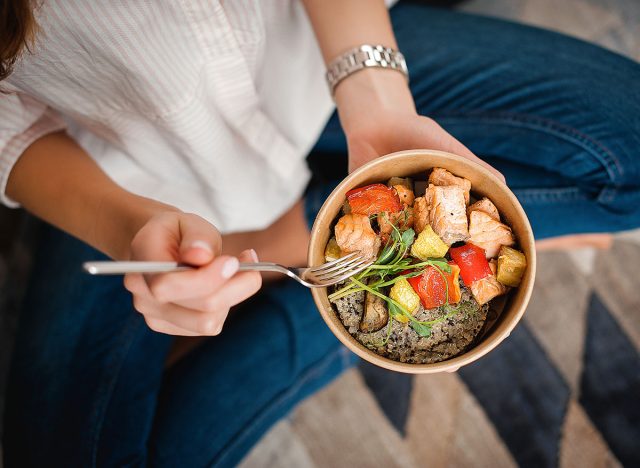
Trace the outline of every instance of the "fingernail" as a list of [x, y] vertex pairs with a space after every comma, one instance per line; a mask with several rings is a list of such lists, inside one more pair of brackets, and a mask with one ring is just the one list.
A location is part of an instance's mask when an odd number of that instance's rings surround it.
[[213, 253], [211, 246], [206, 242], [201, 240], [195, 240], [191, 245], [192, 248], [196, 248], [205, 250], [209, 253]]
[[254, 249], [250, 249], [249, 252], [249, 254], [254, 263], [259, 261], [256, 251]]
[[233, 257], [227, 260], [223, 265], [221, 272], [222, 277], [226, 279], [231, 278], [238, 270], [239, 266], [239, 262], [237, 258]]

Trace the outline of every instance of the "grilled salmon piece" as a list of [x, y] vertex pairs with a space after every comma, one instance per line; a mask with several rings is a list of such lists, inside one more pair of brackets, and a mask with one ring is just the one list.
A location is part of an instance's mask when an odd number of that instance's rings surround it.
[[414, 231], [418, 234], [423, 231], [426, 226], [430, 224], [430, 212], [432, 207], [432, 203], [434, 190], [434, 187], [431, 183], [426, 190], [424, 196], [422, 197], [415, 198], [413, 207], [414, 221]]
[[415, 195], [413, 191], [404, 185], [394, 185], [393, 187], [396, 191], [401, 201], [405, 207], [413, 205], [415, 199]]
[[442, 186], [429, 185], [425, 198], [431, 201], [429, 212], [429, 220], [431, 226], [435, 232], [447, 245], [451, 245], [456, 242], [465, 240], [469, 237], [464, 189], [456, 185]]
[[373, 230], [368, 216], [363, 214], [348, 214], [341, 217], [338, 221], [335, 227], [335, 233], [336, 241], [343, 254], [347, 253], [358, 252], [368, 259], [376, 259], [381, 243], [380, 239]]
[[404, 210], [394, 213], [384, 212], [378, 215], [377, 219], [380, 232], [381, 241], [384, 243], [388, 240], [393, 230], [393, 224], [397, 227], [399, 231], [404, 231], [412, 227], [414, 223], [413, 208], [406, 206]]
[[414, 201], [413, 207], [414, 231], [418, 234], [423, 231], [426, 226], [429, 225], [429, 215], [430, 207], [425, 197], [417, 197]]
[[436, 186], [457, 186], [463, 189], [465, 204], [468, 204], [470, 199], [471, 182], [464, 178], [455, 176], [447, 170], [442, 168], [434, 168], [431, 173], [428, 180], [429, 184], [432, 184]]
[[474, 203], [467, 208], [467, 213], [469, 217], [472, 211], [481, 211], [487, 214], [496, 221], [500, 221], [500, 216], [498, 211], [495, 205], [488, 198], [484, 197], [482, 199]]
[[497, 266], [496, 259], [489, 261], [489, 265], [493, 273], [492, 274], [471, 283], [470, 287], [472, 294], [478, 303], [482, 305], [488, 302], [494, 298], [507, 292], [509, 288], [498, 281], [496, 276]]
[[515, 244], [515, 239], [510, 227], [496, 220], [486, 213], [482, 211], [475, 210], [470, 213], [469, 232], [469, 237], [468, 242], [483, 248], [487, 258], [495, 258], [498, 254], [501, 246], [504, 245], [510, 246]]

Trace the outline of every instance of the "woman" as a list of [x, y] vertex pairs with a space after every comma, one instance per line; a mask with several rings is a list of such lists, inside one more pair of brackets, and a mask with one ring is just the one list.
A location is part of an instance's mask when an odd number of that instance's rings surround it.
[[[312, 184], [302, 196], [311, 176], [304, 160], [313, 145], [314, 162], [333, 166], [346, 153], [351, 170], [378, 156], [397, 150], [427, 147], [453, 152], [501, 170], [527, 210], [538, 238], [629, 229], [640, 225], [640, 131], [640, 67], [632, 61], [588, 44], [545, 31], [484, 18], [402, 4], [388, 12], [382, 0], [306, 0], [302, 2], [44, 2], [33, 10], [27, 0], [3, 1], [0, 43], [4, 95], [0, 95], [0, 194], [8, 206], [21, 206], [53, 226], [42, 230], [14, 354], [6, 406], [4, 447], [8, 466], [235, 465], [268, 427], [301, 400], [340, 373], [352, 361], [321, 321], [306, 290], [292, 281], [264, 284], [257, 273], [237, 273], [238, 262], [260, 259], [303, 265], [310, 225], [331, 184]], [[80, 262], [107, 257], [118, 259], [177, 260], [199, 267], [195, 271], [124, 278], [89, 278], [79, 272]], [[398, 67], [371, 66], [358, 71], [332, 68], [354, 46], [388, 46]], [[343, 78], [332, 81], [337, 117], [324, 81], [325, 66]], [[174, 336], [215, 336], [185, 348]], [[407, 86], [398, 50], [406, 57], [412, 82]]]

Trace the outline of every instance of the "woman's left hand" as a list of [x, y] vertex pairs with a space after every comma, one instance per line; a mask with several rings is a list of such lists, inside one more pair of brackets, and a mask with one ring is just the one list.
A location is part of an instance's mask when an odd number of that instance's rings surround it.
[[447, 132], [433, 119], [417, 114], [412, 96], [404, 78], [399, 72], [373, 69], [360, 71], [345, 79], [336, 89], [335, 97], [341, 122], [347, 138], [349, 154], [349, 172], [380, 156], [398, 151], [410, 149], [433, 149], [457, 154], [486, 167], [504, 181], [504, 176], [494, 168], [476, 156], [465, 146]]

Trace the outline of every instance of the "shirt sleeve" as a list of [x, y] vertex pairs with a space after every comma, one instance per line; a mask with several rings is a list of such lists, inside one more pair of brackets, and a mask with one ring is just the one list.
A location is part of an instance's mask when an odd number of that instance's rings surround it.
[[8, 207], [17, 208], [19, 204], [6, 196], [6, 188], [10, 172], [18, 159], [31, 143], [45, 135], [65, 128], [65, 124], [62, 118], [52, 109], [26, 94], [18, 93], [0, 94], [0, 202]]

